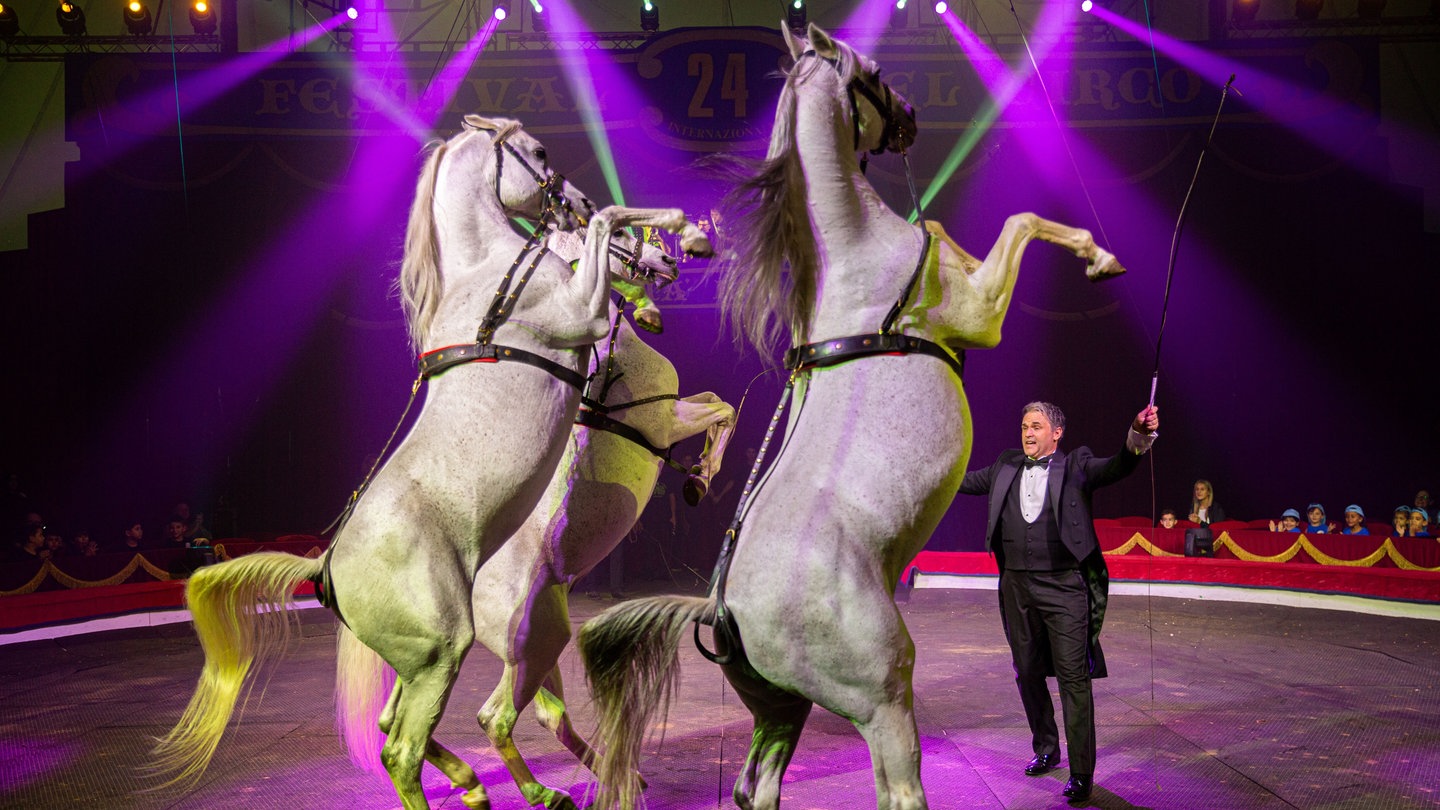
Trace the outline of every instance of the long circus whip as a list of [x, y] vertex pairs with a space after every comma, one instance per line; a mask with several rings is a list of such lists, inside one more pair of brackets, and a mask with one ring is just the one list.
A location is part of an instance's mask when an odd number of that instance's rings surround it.
[[1205, 155], [1209, 149], [1219, 122], [1225, 101], [1236, 77], [1232, 73], [1223, 88], [1219, 104], [1205, 143], [1197, 160], [1196, 167], [1179, 212], [1170, 250], [1162, 308], [1162, 316], [1155, 348], [1155, 358], [1150, 389], [1149, 406], [1154, 407], [1160, 367], [1160, 352], [1168, 311], [1168, 305], [1176, 262], [1179, 242], [1189, 202], [1197, 183]]

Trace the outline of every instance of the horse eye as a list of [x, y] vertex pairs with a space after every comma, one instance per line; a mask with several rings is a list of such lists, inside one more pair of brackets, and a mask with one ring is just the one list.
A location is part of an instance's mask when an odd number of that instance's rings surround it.
[[547, 160], [547, 156], [546, 152], [543, 148], [541, 149], [537, 149], [534, 151], [534, 155], [539, 161], [544, 162]]

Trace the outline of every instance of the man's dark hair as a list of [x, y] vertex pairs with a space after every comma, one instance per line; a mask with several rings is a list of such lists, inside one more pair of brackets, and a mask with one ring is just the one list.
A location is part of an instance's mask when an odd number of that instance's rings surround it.
[[1025, 414], [1038, 411], [1045, 416], [1053, 428], [1064, 429], [1065, 425], [1065, 417], [1062, 411], [1056, 405], [1042, 401], [1035, 401], [1025, 405], [1022, 411], [1022, 421]]

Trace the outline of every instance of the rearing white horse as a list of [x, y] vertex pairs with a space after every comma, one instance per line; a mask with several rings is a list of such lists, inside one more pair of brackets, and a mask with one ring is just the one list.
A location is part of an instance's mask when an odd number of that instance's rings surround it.
[[544, 148], [515, 121], [471, 116], [463, 131], [433, 150], [422, 170], [407, 230], [401, 285], [410, 332], [429, 380], [425, 404], [409, 433], [364, 490], [321, 560], [261, 552], [198, 571], [187, 584], [186, 597], [207, 658], [196, 691], [179, 723], [156, 747], [156, 769], [178, 781], [198, 776], [208, 765], [254, 663], [277, 651], [289, 634], [292, 591], [305, 580], [315, 581], [353, 634], [394, 669], [399, 677], [378, 721], [387, 738], [380, 756], [406, 810], [428, 807], [419, 777], [423, 759], [438, 766], [477, 808], [489, 804], [471, 768], [431, 739], [474, 633], [471, 610], [476, 571], [523, 523], [548, 487], [576, 415], [591, 345], [608, 335], [608, 235], [621, 226], [639, 224], [676, 229], [690, 252], [708, 252], [705, 236], [674, 210], [602, 211], [590, 218], [586, 253], [576, 269], [512, 229], [511, 215], [575, 225], [594, 206], [550, 170]]
[[[567, 598], [572, 585], [605, 558], [630, 530], [649, 501], [661, 467], [673, 444], [706, 431], [707, 441], [694, 474], [702, 488], [717, 471], [734, 427], [734, 409], [710, 392], [680, 398], [674, 365], [641, 340], [619, 311], [612, 309], [612, 335], [599, 343], [581, 412], [548, 490], [519, 531], [481, 567], [475, 581], [472, 613], [476, 640], [504, 661], [502, 677], [478, 714], [480, 722], [528, 802], [554, 810], [576, 807], [567, 793], [538, 782], [514, 743], [512, 733], [520, 712], [533, 701], [538, 719], [581, 763], [593, 768], [597, 755], [575, 729], [568, 715], [558, 661], [571, 635]], [[341, 626], [338, 639], [337, 716], [353, 761], [369, 770], [379, 745], [377, 687], [390, 684], [377, 656]], [[616, 233], [609, 248], [613, 288], [645, 315], [652, 331], [662, 331], [661, 315], [641, 283], [623, 280], [620, 263], [632, 264], [659, 285], [675, 279], [676, 261], [658, 247]], [[579, 260], [584, 244], [576, 233], [557, 232], [547, 236], [546, 245], [564, 260]], [[465, 799], [468, 806], [481, 806], [478, 788]]]
[[740, 808], [777, 808], [782, 777], [813, 703], [853, 721], [870, 748], [879, 808], [911, 810], [927, 807], [919, 775], [920, 748], [912, 708], [913, 644], [892, 599], [898, 575], [928, 538], [957, 491], [971, 451], [971, 425], [955, 351], [997, 345], [1025, 243], [1035, 238], [1057, 243], [1088, 262], [1092, 279], [1123, 271], [1086, 233], [1026, 214], [1012, 216], [983, 262], [960, 249], [933, 221], [917, 228], [890, 210], [861, 173], [856, 152], [906, 149], [916, 132], [910, 107], [880, 80], [877, 66], [812, 25], [804, 42], [782, 28], [795, 63], [782, 90], [767, 158], [735, 194], [744, 216], [729, 232], [741, 242], [721, 281], [722, 305], [766, 354], [783, 331], [795, 342], [786, 362], [793, 369], [794, 401], [782, 449], [748, 503], [727, 571], [709, 597], [655, 597], [618, 605], [583, 625], [579, 641], [601, 721], [599, 742], [605, 749], [599, 807], [633, 807], [641, 784], [634, 774], [645, 729], [676, 683], [675, 654], [682, 632], [694, 621], [716, 625], [716, 645], [727, 677], [755, 719], [752, 743], [733, 793]]

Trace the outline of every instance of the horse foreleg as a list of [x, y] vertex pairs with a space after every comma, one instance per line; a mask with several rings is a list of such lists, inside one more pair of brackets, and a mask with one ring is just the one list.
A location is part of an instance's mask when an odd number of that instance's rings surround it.
[[736, 427], [734, 409], [726, 403], [720, 403], [725, 409], [717, 412], [718, 420], [707, 428], [706, 443], [699, 460], [700, 471], [698, 474], [708, 482], [713, 479], [720, 469], [724, 455]]
[[672, 410], [673, 420], [669, 433], [668, 444], [673, 444], [703, 431], [707, 433], [706, 443], [698, 464], [690, 471], [684, 487], [684, 499], [692, 506], [696, 505], [708, 490], [709, 485], [719, 468], [735, 426], [735, 409], [710, 391], [678, 400]]
[[986, 262], [994, 260], [1017, 266], [1026, 244], [1033, 239], [1039, 239], [1061, 247], [1087, 262], [1087, 277], [1096, 280], [1124, 273], [1125, 269], [1111, 253], [1098, 246], [1088, 230], [1064, 225], [1027, 212], [1010, 216]]

